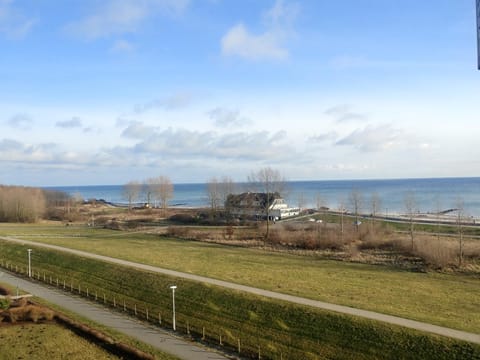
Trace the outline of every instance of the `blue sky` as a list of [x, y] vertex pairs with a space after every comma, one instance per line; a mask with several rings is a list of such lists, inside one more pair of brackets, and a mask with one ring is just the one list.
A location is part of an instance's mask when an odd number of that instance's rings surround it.
[[267, 166], [280, 170], [289, 180], [480, 176], [480, 116], [480, 75], [476, 62], [475, 2], [471, 0], [149, 0], [72, 0], [66, 1], [0, 0], [0, 183], [30, 185], [120, 184], [166, 174], [175, 182], [204, 182], [214, 176], [228, 176], [243, 182], [251, 172]]

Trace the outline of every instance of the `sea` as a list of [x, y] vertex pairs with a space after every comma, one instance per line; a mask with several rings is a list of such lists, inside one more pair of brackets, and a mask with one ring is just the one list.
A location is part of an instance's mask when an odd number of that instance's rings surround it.
[[[360, 194], [361, 200], [361, 213], [367, 213], [371, 212], [373, 196], [381, 200], [376, 213], [387, 215], [400, 215], [406, 212], [405, 200], [407, 196], [414, 196], [416, 207], [416, 211], [420, 213], [434, 213], [457, 208], [460, 201], [462, 203], [465, 215], [476, 218], [480, 218], [480, 177], [471, 177], [467, 178], [433, 178], [411, 179], [359, 180], [329, 180], [307, 181], [289, 181], [285, 183], [283, 195], [290, 207], [316, 208], [320, 205], [331, 209], [350, 208], [351, 204], [350, 199], [353, 192]], [[91, 185], [89, 186], [64, 186], [50, 187], [46, 189], [62, 191], [85, 200], [93, 199], [102, 200], [116, 204], [126, 204], [127, 202], [123, 194], [123, 185]], [[169, 206], [186, 207], [208, 207], [207, 184], [203, 183], [193, 183], [191, 184], [174, 184], [173, 198], [169, 201]], [[235, 192], [240, 193], [248, 190], [249, 186], [245, 183], [237, 183]]]

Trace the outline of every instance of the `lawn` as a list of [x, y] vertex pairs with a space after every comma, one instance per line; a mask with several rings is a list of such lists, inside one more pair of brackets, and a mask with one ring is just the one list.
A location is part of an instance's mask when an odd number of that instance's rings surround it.
[[120, 359], [101, 348], [78, 336], [70, 330], [55, 324], [23, 324], [14, 326], [8, 325], [0, 325], [0, 356], [2, 360], [32, 359], [43, 360], [65, 359], [74, 360], [89, 360]]
[[[22, 225], [1, 225], [0, 234], [64, 246], [110, 256], [243, 284], [295, 295], [399, 316], [463, 330], [480, 333], [480, 312], [477, 305], [480, 294], [480, 278], [475, 276], [431, 272], [427, 273], [410, 272], [383, 266], [376, 266], [346, 262], [332, 261], [292, 255], [272, 253], [259, 250], [232, 247], [166, 238], [152, 235], [75, 227]], [[42, 261], [34, 253], [32, 262]]]

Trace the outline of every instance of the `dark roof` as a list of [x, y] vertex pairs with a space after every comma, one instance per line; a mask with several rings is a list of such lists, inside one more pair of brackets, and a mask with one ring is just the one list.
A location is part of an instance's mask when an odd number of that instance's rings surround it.
[[261, 208], [266, 208], [267, 202], [270, 206], [275, 199], [280, 199], [281, 197], [278, 192], [270, 193], [258, 193], [247, 192], [239, 194], [229, 194], [226, 201], [226, 206], [233, 207], [251, 207], [255, 203], [259, 203]]

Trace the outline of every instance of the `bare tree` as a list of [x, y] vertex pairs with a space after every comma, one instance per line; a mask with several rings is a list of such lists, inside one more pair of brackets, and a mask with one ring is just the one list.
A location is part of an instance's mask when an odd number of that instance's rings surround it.
[[150, 201], [154, 200], [157, 206], [157, 200], [160, 204], [160, 206], [163, 210], [163, 215], [165, 216], [168, 206], [168, 202], [173, 196], [174, 188], [172, 183], [169, 177], [165, 176], [159, 176], [155, 178], [151, 178], [147, 180], [147, 203], [150, 204]]
[[263, 206], [263, 210], [266, 215], [266, 233], [264, 239], [264, 246], [266, 245], [266, 241], [268, 241], [269, 237], [270, 209], [271, 204], [277, 195], [281, 194], [285, 188], [285, 180], [278, 170], [273, 169], [269, 167], [266, 167], [261, 169], [256, 172], [252, 172], [248, 179], [249, 183], [260, 192], [265, 194], [266, 200]]
[[341, 227], [340, 225], [341, 241], [343, 245], [345, 238], [344, 214], [345, 216], [345, 202], [343, 198], [340, 201], [340, 209]]
[[459, 245], [459, 266], [463, 265], [464, 240], [464, 222], [465, 218], [464, 203], [463, 199], [459, 196], [456, 200], [456, 204], [457, 218], [456, 217], [458, 235]]
[[436, 223], [437, 240], [440, 241], [440, 221], [442, 212], [440, 199], [438, 195], [436, 195], [434, 201], [435, 205]]
[[141, 190], [141, 184], [137, 181], [131, 181], [129, 182], [123, 186], [123, 197], [128, 203], [128, 207], [129, 211], [131, 211], [133, 203], [135, 203], [139, 198]]
[[219, 196], [220, 194], [221, 203], [224, 208], [225, 214], [227, 218], [230, 218], [230, 210], [231, 210], [228, 202], [227, 201], [228, 196], [235, 193], [235, 184], [233, 180], [229, 177], [228, 176], [224, 176], [218, 184], [219, 188]]
[[381, 199], [378, 193], [373, 193], [371, 197], [371, 205], [372, 225], [372, 234], [374, 234], [375, 236], [376, 230], [376, 221], [378, 213], [381, 207]]
[[407, 191], [404, 198], [404, 203], [407, 217], [409, 221], [410, 227], [409, 231], [411, 240], [411, 249], [413, 252], [414, 248], [414, 221], [415, 215], [417, 211], [417, 205], [415, 195], [413, 191]]
[[211, 215], [214, 219], [216, 217], [217, 211], [220, 206], [221, 201], [220, 188], [219, 182], [216, 177], [214, 177], [207, 181], [207, 195], [208, 201], [210, 205], [211, 211]]
[[360, 214], [363, 201], [363, 199], [362, 195], [358, 189], [354, 188], [351, 192], [349, 197], [349, 201], [351, 205], [355, 218], [355, 228], [358, 233], [358, 231], [360, 222], [359, 221], [359, 214]]

